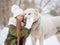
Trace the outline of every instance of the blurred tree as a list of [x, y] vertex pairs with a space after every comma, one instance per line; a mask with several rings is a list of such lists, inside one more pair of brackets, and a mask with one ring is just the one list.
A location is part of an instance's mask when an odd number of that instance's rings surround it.
[[35, 6], [33, 2], [35, 1], [32, 2], [29, 2], [29, 0], [22, 0], [20, 6], [21, 8], [25, 10], [25, 9], [30, 8], [36, 7]]
[[19, 5], [20, 4], [20, 0], [0, 0], [0, 26], [4, 25], [3, 26], [3, 27], [8, 25], [9, 16], [10, 18], [12, 15], [11, 11], [10, 10], [12, 5], [15, 4]]

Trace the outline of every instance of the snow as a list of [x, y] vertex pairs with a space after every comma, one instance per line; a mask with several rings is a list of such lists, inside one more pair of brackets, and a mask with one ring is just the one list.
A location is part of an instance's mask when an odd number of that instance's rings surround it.
[[[60, 45], [60, 44], [57, 39], [55, 35], [45, 40], [44, 41], [44, 45]], [[4, 45], [4, 42], [7, 36], [9, 29], [10, 28], [5, 27], [0, 33], [0, 45]], [[26, 45], [32, 45], [31, 38], [30, 36], [29, 36], [26, 41]], [[39, 45], [39, 39], [37, 42], [37, 45]]]
[[4, 45], [4, 42], [7, 36], [9, 28], [5, 27], [4, 27], [2, 31], [0, 33], [0, 45]]
[[[60, 45], [60, 44], [57, 39], [56, 36], [53, 36], [45, 40], [44, 41], [44, 45]], [[32, 45], [31, 39], [30, 35], [27, 39], [26, 44], [27, 45]], [[37, 40], [37, 45], [39, 45], [39, 40]]]

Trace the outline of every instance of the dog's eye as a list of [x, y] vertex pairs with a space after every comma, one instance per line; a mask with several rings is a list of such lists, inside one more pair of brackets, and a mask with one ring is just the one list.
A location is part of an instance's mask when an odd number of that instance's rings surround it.
[[30, 15], [31, 15], [31, 13], [27, 14]]

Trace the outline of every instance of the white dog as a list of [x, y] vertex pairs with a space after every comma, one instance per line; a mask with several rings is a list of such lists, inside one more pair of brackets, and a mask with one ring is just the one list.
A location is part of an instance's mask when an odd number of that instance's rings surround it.
[[26, 9], [24, 13], [25, 13], [25, 18], [27, 18], [27, 21], [26, 21], [31, 29], [32, 26], [31, 32], [32, 44], [32, 45], [36, 45], [36, 40], [39, 39], [40, 45], [43, 45], [44, 39], [45, 39], [53, 35], [55, 35], [59, 32], [57, 31], [60, 31], [60, 30], [57, 30], [57, 27], [60, 27], [60, 16], [52, 17], [54, 16], [48, 16], [40, 15], [38, 10], [37, 9], [29, 8], [30, 9]]

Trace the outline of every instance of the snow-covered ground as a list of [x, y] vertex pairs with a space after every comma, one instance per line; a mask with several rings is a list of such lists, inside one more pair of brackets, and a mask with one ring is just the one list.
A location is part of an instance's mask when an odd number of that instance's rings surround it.
[[4, 45], [4, 42], [7, 36], [9, 30], [10, 29], [6, 27], [4, 28], [3, 29], [0, 33], [0, 45]]
[[[60, 45], [60, 44], [56, 38], [56, 36], [53, 36], [45, 40], [44, 41], [44, 45]], [[32, 45], [31, 38], [32, 37], [28, 37], [27, 40], [26, 45]], [[39, 40], [37, 40], [37, 45], [39, 45]]]
[[[60, 45], [57, 39], [56, 40], [56, 36], [53, 36], [45, 40], [44, 41], [44, 45]], [[7, 27], [5, 27], [0, 33], [0, 45], [4, 45], [4, 42], [8, 33], [8, 31], [9, 31]], [[30, 36], [29, 36], [26, 41], [26, 45], [32, 45], [31, 38]], [[37, 45], [39, 45], [39, 41], [37, 41]]]

